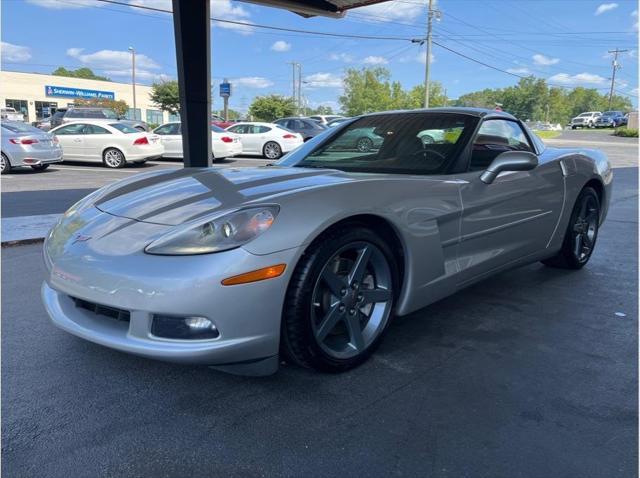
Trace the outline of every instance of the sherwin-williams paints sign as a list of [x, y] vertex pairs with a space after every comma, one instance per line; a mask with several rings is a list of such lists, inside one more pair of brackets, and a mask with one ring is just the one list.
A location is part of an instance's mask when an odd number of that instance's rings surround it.
[[102, 99], [115, 100], [115, 92], [92, 90], [57, 86], [45, 85], [45, 95], [49, 97], [74, 98], [87, 99]]

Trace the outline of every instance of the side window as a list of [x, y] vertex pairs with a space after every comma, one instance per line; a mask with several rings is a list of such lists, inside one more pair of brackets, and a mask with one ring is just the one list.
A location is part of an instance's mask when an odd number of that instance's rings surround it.
[[238, 134], [246, 134], [247, 132], [247, 126], [245, 125], [238, 125], [228, 128], [228, 130], [230, 132]]
[[54, 134], [59, 135], [78, 135], [83, 134], [83, 130], [86, 125], [84, 124], [70, 124], [61, 128], [54, 132]]
[[258, 133], [263, 134], [268, 132], [271, 131], [271, 128], [266, 126], [258, 126]]
[[86, 125], [83, 131], [83, 134], [111, 134], [108, 130], [102, 127], [95, 125]]
[[484, 121], [481, 126], [474, 141], [469, 170], [474, 171], [483, 170], [487, 168], [492, 161], [501, 153], [507, 151], [534, 151], [522, 129], [516, 122], [508, 120], [494, 119]]
[[179, 127], [180, 125], [176, 123], [172, 124], [166, 124], [162, 126], [161, 126], [155, 130], [155, 134], [164, 135], [175, 135], [180, 134]]

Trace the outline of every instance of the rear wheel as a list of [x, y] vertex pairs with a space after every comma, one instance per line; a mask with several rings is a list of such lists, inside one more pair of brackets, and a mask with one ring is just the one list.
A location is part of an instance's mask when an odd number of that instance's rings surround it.
[[3, 153], [1, 153], [0, 158], [0, 174], [4, 174], [9, 172], [11, 169], [11, 165], [9, 160], [7, 156]]
[[48, 167], [49, 169], [50, 164], [41, 164], [39, 165], [32, 165], [31, 168], [36, 171], [42, 171], [47, 169]]
[[600, 216], [600, 204], [598, 195], [592, 187], [585, 187], [578, 197], [574, 206], [567, 230], [566, 230], [562, 248], [557, 255], [541, 262], [549, 266], [570, 269], [579, 269], [586, 265], [592, 255], [597, 239]]
[[373, 142], [370, 138], [366, 137], [364, 137], [357, 140], [356, 147], [359, 152], [366, 152], [370, 151], [373, 147]]
[[287, 290], [282, 323], [282, 354], [291, 361], [303, 366], [327, 372], [342, 372], [358, 366], [366, 360], [378, 346], [390, 322], [398, 280], [398, 269], [391, 249], [375, 232], [367, 227], [354, 224], [335, 229], [324, 235], [307, 250], [296, 267]]
[[271, 160], [277, 159], [282, 155], [282, 151], [280, 146], [277, 142], [270, 141], [265, 144], [263, 148], [263, 155], [267, 158]]
[[106, 167], [111, 168], [121, 168], [125, 166], [126, 162], [124, 154], [119, 150], [115, 148], [109, 148], [103, 152], [103, 162]]

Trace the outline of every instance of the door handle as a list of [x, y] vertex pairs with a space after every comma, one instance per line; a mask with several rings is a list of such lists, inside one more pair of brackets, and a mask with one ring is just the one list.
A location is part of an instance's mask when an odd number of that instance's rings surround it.
[[80, 139], [74, 139], [74, 142], [79, 143], [83, 141]]

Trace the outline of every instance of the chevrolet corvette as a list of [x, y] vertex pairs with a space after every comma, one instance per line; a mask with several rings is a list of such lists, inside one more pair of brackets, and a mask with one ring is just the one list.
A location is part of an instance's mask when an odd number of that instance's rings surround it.
[[[101, 345], [152, 359], [206, 365], [233, 373], [257, 375], [275, 373], [281, 360], [326, 372], [346, 371], [363, 363], [378, 347], [393, 317], [409, 314], [484, 278], [513, 267], [540, 261], [549, 266], [580, 270], [589, 261], [610, 203], [613, 175], [608, 159], [600, 151], [582, 148], [562, 149], [548, 147], [519, 120], [507, 113], [464, 107], [368, 114], [329, 129], [269, 166], [253, 168], [190, 168], [142, 173], [97, 190], [70, 208], [48, 234], [43, 248], [48, 274], [42, 286], [42, 298], [53, 323], [72, 334]], [[343, 138], [358, 136], [359, 132], [381, 138], [369, 148], [345, 148]]]

